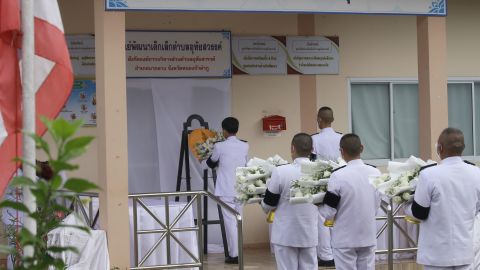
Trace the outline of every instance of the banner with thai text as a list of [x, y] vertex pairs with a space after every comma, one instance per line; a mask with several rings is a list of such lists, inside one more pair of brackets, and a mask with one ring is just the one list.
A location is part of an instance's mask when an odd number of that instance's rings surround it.
[[152, 78], [156, 77], [169, 78], [199, 78], [203, 77], [216, 78], [230, 78], [232, 74], [231, 65], [231, 32], [169, 32], [146, 31], [126, 31], [126, 68], [127, 78]]

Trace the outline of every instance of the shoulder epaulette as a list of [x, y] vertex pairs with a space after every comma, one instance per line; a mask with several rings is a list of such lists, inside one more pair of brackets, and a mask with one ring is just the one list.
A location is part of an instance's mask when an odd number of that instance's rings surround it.
[[471, 165], [476, 166], [476, 164], [466, 160], [464, 160], [464, 163]]
[[437, 163], [432, 163], [434, 164], [431, 164], [424, 166], [420, 168], [419, 173], [423, 170], [437, 165]]
[[343, 135], [343, 133], [339, 132], [336, 131], [337, 134]]
[[248, 141], [241, 139], [239, 140], [246, 143], [248, 143]]
[[317, 133], [311, 134], [311, 136], [318, 135], [319, 133], [318, 131]]
[[374, 168], [378, 168], [376, 166], [371, 164], [366, 163], [364, 164], [372, 167]]
[[333, 170], [332, 173], [337, 171], [345, 167], [346, 167], [346, 165], [342, 165], [344, 166], [341, 166]]

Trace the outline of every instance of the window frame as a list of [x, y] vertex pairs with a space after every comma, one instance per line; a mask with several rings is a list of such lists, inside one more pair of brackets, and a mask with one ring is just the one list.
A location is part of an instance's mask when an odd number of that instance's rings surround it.
[[[401, 162], [407, 160], [407, 158], [394, 158], [395, 142], [394, 144], [395, 135], [394, 137], [393, 110], [393, 85], [404, 84], [419, 84], [418, 78], [412, 77], [348, 77], [347, 81], [348, 116], [349, 132], [352, 132], [353, 127], [352, 118], [352, 84], [389, 84], [390, 112], [390, 159], [368, 159], [367, 161], [372, 164], [378, 166], [382, 166], [387, 165], [389, 161], [397, 161]], [[480, 134], [480, 131], [477, 132], [476, 121], [476, 106], [480, 106], [480, 104], [475, 104], [475, 84], [480, 84], [480, 77], [448, 77], [447, 84], [471, 84], [472, 98], [472, 112], [473, 116], [472, 120], [473, 136], [473, 156], [462, 156], [463, 159], [480, 162], [480, 149], [477, 150], [477, 134]]]

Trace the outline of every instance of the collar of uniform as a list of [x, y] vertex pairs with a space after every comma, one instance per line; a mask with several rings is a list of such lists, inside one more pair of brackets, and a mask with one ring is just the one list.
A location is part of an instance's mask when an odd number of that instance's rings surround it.
[[459, 163], [463, 163], [463, 162], [462, 158], [458, 156], [453, 156], [455, 157], [449, 157], [444, 159], [439, 163], [442, 164], [446, 164]]
[[355, 166], [358, 165], [362, 165], [365, 163], [361, 160], [363, 159], [354, 159], [356, 160], [352, 160], [347, 163], [348, 166], [353, 166], [351, 165]]
[[294, 164], [302, 164], [300, 163], [305, 162], [310, 161], [310, 159], [305, 157], [298, 157], [300, 158], [296, 158], [294, 161]]
[[229, 136], [226, 140], [230, 140], [237, 139], [236, 136], [232, 135], [233, 136]]
[[324, 128], [319, 131], [323, 133], [324, 132], [334, 132], [333, 128], [331, 127], [326, 127], [328, 128]]

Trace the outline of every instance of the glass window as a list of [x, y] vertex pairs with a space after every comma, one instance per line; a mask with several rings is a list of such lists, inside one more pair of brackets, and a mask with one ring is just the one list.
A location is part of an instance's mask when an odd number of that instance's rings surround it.
[[454, 127], [460, 129], [464, 133], [465, 145], [465, 149], [463, 153], [464, 156], [473, 156], [473, 117], [472, 94], [472, 83], [448, 83], [448, 108], [449, 126]]
[[362, 156], [363, 159], [391, 159], [390, 132], [390, 109], [389, 84], [351, 84], [351, 100], [352, 128], [353, 132], [359, 135], [364, 146], [364, 150]]
[[480, 156], [480, 140], [479, 136], [480, 132], [480, 83], [475, 83], [474, 88], [475, 86], [475, 93], [474, 91], [475, 101], [474, 99], [475, 105], [475, 129], [474, 133], [476, 141], [476, 156]]
[[412, 155], [419, 156], [419, 119], [418, 88], [418, 84], [393, 84], [393, 115], [394, 137], [394, 158], [407, 158]]

